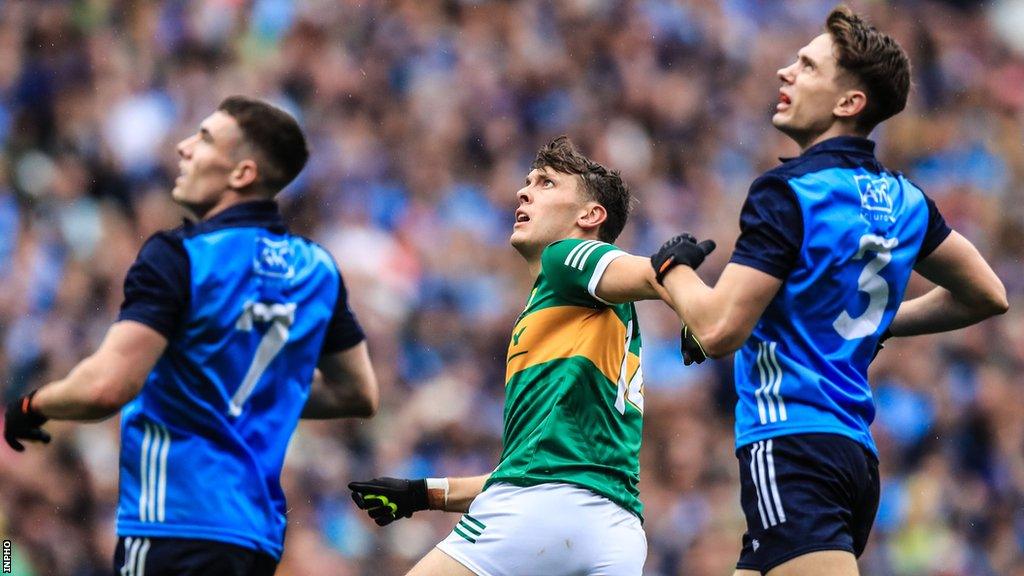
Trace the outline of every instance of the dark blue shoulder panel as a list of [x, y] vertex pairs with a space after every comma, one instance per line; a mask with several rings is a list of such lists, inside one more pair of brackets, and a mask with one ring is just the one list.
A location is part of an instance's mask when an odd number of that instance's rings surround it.
[[189, 305], [190, 293], [190, 267], [189, 258], [182, 242], [183, 228], [158, 233], [147, 240], [129, 271], [124, 284], [124, 297], [118, 320], [131, 320], [146, 324], [170, 340], [177, 331]]
[[802, 212], [795, 194], [784, 179], [769, 172], [752, 183], [740, 215], [740, 234], [731, 257], [731, 262], [751, 267], [783, 280], [787, 277], [798, 261], [803, 238], [803, 222]]

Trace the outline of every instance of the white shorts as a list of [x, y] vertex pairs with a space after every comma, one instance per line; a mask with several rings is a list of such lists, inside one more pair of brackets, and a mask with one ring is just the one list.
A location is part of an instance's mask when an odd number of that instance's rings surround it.
[[479, 495], [448, 537], [436, 547], [480, 576], [641, 576], [647, 552], [646, 536], [638, 518], [615, 503], [584, 488], [568, 484], [552, 483], [525, 488], [498, 482]]

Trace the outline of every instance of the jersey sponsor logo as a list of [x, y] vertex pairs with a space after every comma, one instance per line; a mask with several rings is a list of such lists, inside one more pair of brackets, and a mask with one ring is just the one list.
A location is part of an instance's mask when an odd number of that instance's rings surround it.
[[571, 250], [564, 261], [564, 265], [568, 267], [575, 268], [581, 271], [584, 269], [589, 258], [592, 253], [605, 244], [599, 241], [590, 240], [579, 243]]
[[468, 514], [465, 514], [454, 528], [454, 532], [458, 535], [471, 543], [476, 543], [478, 538], [481, 537], [486, 528], [485, 524], [474, 518]]
[[888, 178], [871, 175], [855, 175], [854, 177], [861, 199], [862, 212], [867, 219], [896, 221], [892, 215], [893, 209], [893, 201], [890, 194], [890, 188], [891, 182]]
[[294, 258], [294, 252], [289, 240], [275, 240], [264, 237], [258, 237], [256, 254], [253, 264], [256, 273], [265, 276], [288, 279], [295, 275]]
[[148, 422], [143, 422], [144, 428], [140, 462], [140, 478], [139, 519], [144, 522], [165, 522], [166, 485], [167, 471], [167, 459], [171, 441], [169, 432], [166, 427], [160, 424]]

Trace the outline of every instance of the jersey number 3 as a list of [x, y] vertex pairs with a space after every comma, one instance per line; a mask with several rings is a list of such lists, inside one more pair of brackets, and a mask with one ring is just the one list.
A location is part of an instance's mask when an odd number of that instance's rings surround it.
[[873, 234], [866, 234], [860, 238], [859, 249], [853, 259], [862, 260], [868, 252], [875, 252], [875, 258], [868, 262], [858, 278], [858, 291], [867, 293], [869, 297], [869, 304], [863, 313], [855, 317], [844, 310], [833, 323], [835, 330], [846, 340], [859, 339], [874, 333], [880, 325], [889, 297], [890, 289], [885, 279], [880, 276], [880, 272], [892, 259], [892, 251], [898, 244], [898, 238], [887, 239]]
[[278, 303], [270, 304], [258, 302], [247, 302], [235, 326], [236, 329], [248, 332], [253, 330], [255, 323], [269, 323], [270, 325], [258, 346], [253, 360], [249, 367], [241, 384], [231, 399], [229, 405], [229, 416], [238, 417], [242, 412], [242, 407], [251, 394], [264, 372], [276, 356], [284, 347], [289, 337], [291, 327], [294, 322], [296, 305], [292, 303]]

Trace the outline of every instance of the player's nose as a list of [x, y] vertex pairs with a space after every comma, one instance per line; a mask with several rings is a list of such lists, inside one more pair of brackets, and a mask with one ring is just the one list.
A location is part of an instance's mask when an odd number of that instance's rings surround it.
[[790, 84], [792, 83], [792, 75], [791, 71], [793, 67], [792, 63], [791, 65], [781, 68], [777, 70], [777, 75], [780, 80], [785, 83]]
[[189, 137], [182, 140], [177, 144], [176, 149], [177, 154], [182, 158], [186, 159], [190, 156], [191, 148], [193, 137]]
[[529, 203], [530, 201], [530, 197], [528, 191], [528, 187], [522, 187], [517, 193], [516, 197], [518, 201], [522, 204]]

